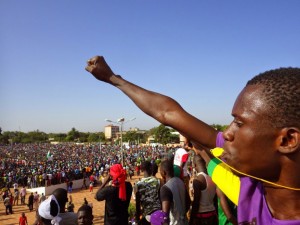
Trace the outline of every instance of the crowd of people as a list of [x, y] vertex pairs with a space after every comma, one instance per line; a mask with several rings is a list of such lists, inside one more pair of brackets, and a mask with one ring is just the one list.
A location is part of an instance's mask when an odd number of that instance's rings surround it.
[[[121, 158], [120, 146], [110, 145], [100, 146], [97, 144], [82, 145], [70, 144], [39, 144], [26, 144], [0, 145], [0, 186], [12, 187], [16, 182], [19, 186], [24, 186], [28, 188], [33, 188], [52, 185], [69, 182], [73, 180], [81, 179], [92, 174], [98, 179], [112, 164], [118, 162]], [[139, 171], [140, 162], [146, 159], [153, 160], [161, 159], [167, 149], [160, 147], [142, 146], [133, 146], [123, 152], [127, 171], [130, 177], [133, 171]]]
[[[165, 149], [161, 148], [154, 149], [157, 153], [157, 158], [162, 159], [156, 161], [152, 159], [153, 154], [146, 154], [147, 152], [140, 149], [142, 157], [139, 160], [136, 156], [134, 160], [140, 162], [140, 168], [139, 172], [144, 176], [132, 185], [125, 165], [124, 167], [114, 158], [107, 168], [103, 168], [104, 172], [97, 178], [93, 178], [99, 180], [100, 186], [95, 195], [96, 200], [101, 201], [105, 200], [104, 224], [139, 224], [144, 225], [168, 223], [169, 224], [199, 224], [199, 220], [204, 221], [209, 221], [209, 224], [219, 224], [218, 217], [220, 210], [218, 212], [218, 201], [217, 188], [209, 178], [202, 160], [196, 160], [198, 156], [194, 152], [190, 142], [186, 139], [184, 146], [170, 150], [168, 156], [164, 155]], [[37, 218], [34, 224], [46, 224], [51, 220], [58, 224], [84, 224], [77, 221], [82, 217], [78, 214], [74, 213], [74, 204], [72, 200], [71, 192], [67, 187], [58, 191], [64, 195], [69, 194], [69, 198], [65, 197], [55, 197], [56, 190], [47, 199], [44, 194], [40, 195], [36, 192], [32, 192], [28, 194], [25, 186], [21, 186], [20, 190], [17, 182], [14, 182], [12, 194], [9, 188], [5, 187], [2, 189], [3, 193], [3, 199], [6, 209], [7, 214], [13, 213], [12, 207], [19, 204], [19, 199], [14, 196], [21, 197], [21, 204], [27, 205], [30, 212], [37, 211]], [[53, 202], [53, 199], [63, 201], [60, 206], [61, 212], [55, 215], [49, 215], [42, 210], [44, 203], [42, 202], [50, 198], [47, 202]], [[135, 215], [130, 215], [128, 210], [130, 202], [135, 202]], [[225, 216], [227, 222], [229, 221], [236, 222], [234, 210], [229, 218]], [[87, 202], [86, 197], [82, 204], [88, 206], [92, 209], [92, 204]], [[128, 152], [126, 157], [129, 161], [132, 153]], [[51, 165], [53, 162], [46, 159], [44, 162]], [[156, 177], [160, 167], [161, 178]], [[22, 214], [20, 220], [25, 221], [26, 216]], [[70, 213], [73, 222], [63, 217], [69, 218]], [[139, 175], [137, 170], [134, 175]], [[94, 190], [90, 188], [90, 193]], [[92, 174], [96, 171], [91, 170]], [[87, 207], [83, 207], [88, 211]], [[60, 218], [58, 222], [56, 218]]]

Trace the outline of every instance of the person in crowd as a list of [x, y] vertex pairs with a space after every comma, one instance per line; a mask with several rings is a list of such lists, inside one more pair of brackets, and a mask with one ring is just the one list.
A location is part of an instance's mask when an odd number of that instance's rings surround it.
[[11, 214], [13, 214], [12, 205], [10, 199], [10, 194], [8, 194], [5, 198], [3, 203], [5, 207], [5, 209], [6, 215]]
[[83, 183], [81, 188], [81, 190], [84, 186], [86, 190], [87, 188], [88, 187], [86, 183], [87, 182], [87, 178], [85, 175], [83, 178]]
[[34, 194], [34, 204], [33, 202], [34, 206], [33, 206], [36, 211], [38, 209], [39, 201], [39, 195], [36, 191]]
[[193, 191], [193, 198], [190, 222], [189, 224], [192, 225], [203, 224], [218, 225], [218, 218], [214, 200], [216, 195], [216, 186], [213, 182], [211, 178], [207, 174], [205, 165], [205, 161], [198, 155], [194, 155], [194, 163], [196, 172], [196, 176], [194, 178], [192, 183]]
[[24, 212], [22, 212], [20, 217], [19, 218], [19, 225], [28, 225], [27, 218]]
[[71, 200], [69, 202], [68, 200], [67, 207], [67, 212], [74, 212], [75, 205], [74, 204]]
[[26, 204], [25, 201], [27, 191], [26, 190], [25, 186], [23, 186], [20, 191], [21, 199], [21, 203], [22, 205]]
[[94, 182], [91, 181], [89, 185], [89, 191], [92, 192], [93, 192]]
[[152, 175], [152, 165], [150, 161], [144, 161], [141, 165], [141, 171], [144, 172], [144, 177], [139, 181], [138, 181], [134, 187], [134, 189], [136, 200], [136, 222], [141, 225], [150, 225], [150, 223], [146, 220], [146, 216], [149, 215], [155, 211], [161, 209], [161, 205], [159, 197], [160, 184], [160, 180]]
[[28, 198], [28, 206], [31, 213], [33, 211], [34, 201], [34, 196], [33, 192], [31, 192]]
[[[76, 145], [72, 143], [65, 143], [55, 144], [41, 143], [37, 145], [34, 143], [22, 144], [24, 143], [16, 143], [12, 150], [9, 145], [0, 145], [0, 156], [2, 160], [2, 167], [0, 167], [0, 185], [2, 180], [3, 186], [6, 190], [11, 191], [7, 188], [12, 184], [17, 182], [19, 185], [31, 187], [39, 187], [47, 185], [48, 179], [46, 174], [52, 174], [52, 183], [54, 184], [67, 183], [67, 181], [79, 179], [86, 177], [86, 185], [82, 186], [87, 188], [87, 182], [91, 174], [95, 172], [95, 185], [97, 184], [97, 180], [100, 173], [106, 174], [109, 167], [119, 160], [119, 147], [114, 145], [107, 145], [101, 148], [97, 145], [93, 144], [85, 145]], [[138, 147], [140, 146], [132, 146], [130, 152], [127, 152], [127, 162], [133, 165], [139, 160], [144, 160], [150, 157], [158, 158], [162, 157], [161, 151], [165, 150], [161, 147], [152, 152], [152, 148], [149, 146]], [[51, 158], [55, 158], [55, 160], [49, 160], [45, 156], [50, 149], [51, 151]], [[17, 158], [24, 158], [24, 160], [20, 160]]]
[[18, 183], [16, 181], [13, 185], [13, 187], [14, 191], [18, 189]]
[[[237, 98], [232, 109], [233, 121], [224, 133], [220, 133], [212, 127], [187, 112], [173, 99], [167, 96], [144, 89], [124, 79], [113, 72], [101, 56], [97, 56], [88, 60], [86, 68], [97, 79], [115, 86], [126, 94], [141, 110], [161, 123], [170, 126], [192, 141], [193, 145], [201, 145], [210, 150], [218, 146], [225, 148], [213, 151], [214, 156], [208, 151], [204, 151], [202, 156], [208, 165], [208, 171], [217, 185], [238, 207], [238, 222], [253, 224], [300, 224], [300, 182], [298, 178], [300, 174], [299, 166], [300, 162], [300, 68], [281, 68], [264, 72], [256, 76], [248, 82]], [[235, 174], [221, 173], [225, 171], [230, 171], [229, 167], [235, 169]], [[232, 192], [232, 185], [235, 185], [234, 194]], [[215, 158], [220, 156], [220, 160]]]
[[14, 192], [14, 201], [13, 205], [18, 205], [19, 201], [19, 199], [20, 193], [18, 189], [15, 189]]
[[78, 225], [92, 225], [93, 223], [93, 219], [94, 217], [92, 212], [92, 208], [88, 205], [82, 205], [78, 210], [77, 214], [78, 220]]
[[167, 159], [162, 161], [160, 167], [160, 172], [165, 184], [161, 187], [160, 192], [160, 198], [162, 206], [162, 211], [168, 215], [170, 219], [170, 225], [187, 225], [188, 223], [187, 213], [190, 207], [190, 198], [187, 190], [183, 181], [179, 178], [174, 176], [173, 161]]
[[45, 197], [44, 193], [42, 193], [40, 199], [39, 200], [39, 204], [45, 200], [46, 200], [46, 195]]
[[[104, 225], [128, 225], [128, 209], [132, 193], [132, 187], [131, 183], [126, 181], [126, 172], [124, 168], [123, 168], [121, 164], [116, 164], [110, 167], [110, 175], [106, 177], [106, 179], [102, 185], [99, 188], [95, 196], [96, 200], [101, 201], [105, 200], [105, 206]], [[106, 185], [110, 182], [111, 180], [111, 185]]]
[[[175, 151], [173, 165], [174, 163], [174, 175], [181, 178], [184, 182], [188, 189], [189, 179], [190, 178], [188, 172], [187, 163], [189, 156], [189, 152], [192, 148], [192, 144], [191, 143], [188, 139], [184, 137], [184, 141], [183, 146], [182, 148], [179, 148]], [[178, 171], [178, 174], [175, 173]]]
[[68, 192], [71, 193], [72, 193], [73, 189], [73, 182], [71, 179], [68, 183]]
[[59, 209], [60, 209], [58, 216], [61, 218], [60, 225], [77, 225], [77, 214], [73, 212], [66, 212], [65, 209], [66, 204], [68, 201], [68, 196], [67, 198], [68, 193], [66, 189], [60, 188], [55, 189], [52, 194], [54, 196], [57, 201], [59, 205]]
[[[46, 200], [41, 203], [38, 209], [38, 213], [37, 215], [38, 219], [38, 223], [42, 225], [54, 225], [69, 224], [65, 221], [63, 224], [62, 220], [64, 220], [60, 217], [61, 205], [58, 201], [54, 195], [50, 195]], [[76, 218], [76, 225], [77, 223], [77, 216]]]

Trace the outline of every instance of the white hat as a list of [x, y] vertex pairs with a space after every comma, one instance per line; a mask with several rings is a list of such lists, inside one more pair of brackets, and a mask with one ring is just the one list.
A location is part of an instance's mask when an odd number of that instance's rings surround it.
[[58, 225], [62, 218], [58, 216], [58, 215], [60, 211], [60, 207], [54, 195], [50, 195], [46, 200], [41, 203], [38, 209], [38, 212], [41, 217], [45, 219], [51, 220], [51, 224], [56, 225]]

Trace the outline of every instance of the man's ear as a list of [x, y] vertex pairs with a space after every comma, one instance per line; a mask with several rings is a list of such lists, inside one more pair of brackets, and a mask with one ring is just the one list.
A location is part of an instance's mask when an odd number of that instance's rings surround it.
[[281, 129], [280, 134], [277, 139], [279, 144], [278, 147], [279, 152], [283, 153], [284, 154], [288, 154], [296, 152], [298, 150], [300, 150], [300, 131], [298, 128], [292, 127], [287, 127], [289, 128], [285, 128]]

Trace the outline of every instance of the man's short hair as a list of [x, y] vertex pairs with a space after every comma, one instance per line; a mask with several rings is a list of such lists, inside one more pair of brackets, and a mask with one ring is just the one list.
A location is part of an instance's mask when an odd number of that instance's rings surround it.
[[88, 205], [85, 204], [81, 206], [78, 210], [78, 213], [80, 211], [84, 211], [91, 215], [92, 215], [92, 207], [91, 207]]
[[175, 176], [174, 175], [173, 162], [174, 161], [167, 159], [162, 161], [160, 166], [162, 171], [163, 171], [171, 177]]
[[58, 202], [61, 208], [62, 206], [64, 209], [66, 202], [68, 202], [68, 199], [67, 194], [68, 194], [66, 189], [60, 188], [56, 188], [58, 189], [54, 190], [52, 194], [54, 195]]
[[141, 170], [145, 171], [150, 175], [152, 175], [152, 165], [150, 161], [143, 161], [141, 164]]
[[246, 86], [253, 85], [261, 85], [263, 88], [263, 94], [262, 98], [265, 100], [269, 107], [268, 109], [268, 119], [271, 123], [273, 127], [280, 128], [291, 126], [300, 126], [300, 68], [292, 68], [281, 68], [264, 72], [260, 74], [249, 80]]

